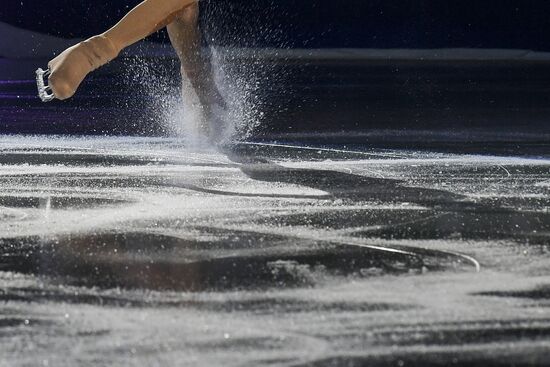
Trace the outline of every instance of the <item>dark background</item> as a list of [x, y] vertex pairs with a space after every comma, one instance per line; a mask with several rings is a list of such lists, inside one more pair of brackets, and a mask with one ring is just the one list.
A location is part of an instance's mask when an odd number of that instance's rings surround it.
[[[250, 139], [304, 139], [308, 136], [329, 141], [416, 146], [426, 143], [459, 144], [462, 152], [469, 146], [485, 147], [494, 144], [511, 146], [513, 151], [524, 150], [525, 142], [547, 149], [550, 138], [550, 59], [544, 53], [531, 57], [507, 58], [495, 51], [480, 58], [409, 58], [280, 60], [274, 63], [258, 65], [254, 60], [234, 60], [240, 77], [258, 80], [254, 110], [261, 113], [261, 122]], [[210, 44], [217, 46], [305, 48], [422, 49], [454, 48], [487, 49], [520, 49], [541, 52], [550, 51], [550, 0], [495, 1], [391, 0], [202, 0], [201, 25]], [[159, 118], [158, 103], [164, 96], [139, 91], [146, 77], [128, 78], [128, 65], [149, 65], [176, 95], [179, 86], [177, 61], [172, 57], [156, 58], [141, 52], [137, 60], [120, 59], [91, 74], [71, 100], [44, 104], [37, 99], [33, 71], [40, 66], [44, 67], [48, 60], [0, 60], [0, 133], [111, 134], [162, 135], [168, 133]], [[94, 1], [59, 0], [3, 0], [0, 10], [0, 21], [26, 29], [66, 38], [87, 37], [102, 32], [121, 18], [139, 0]], [[166, 34], [161, 32], [150, 37], [154, 42], [167, 42]], [[10, 70], [18, 70], [18, 76], [10, 75]]]
[[[540, 51], [549, 50], [550, 24], [550, 0], [502, 0], [496, 1], [432, 0], [207, 0], [201, 2], [203, 10], [203, 24], [214, 44], [249, 46], [280, 47], [302, 47], [405, 48], [447, 48], [451, 47], [532, 49]], [[0, 21], [25, 28], [64, 37], [87, 37], [101, 32], [114, 23], [136, 4], [138, 0], [94, 1], [54, 0], [43, 1], [29, 0], [3, 0], [0, 10]], [[161, 41], [166, 37], [162, 34], [153, 37]]]

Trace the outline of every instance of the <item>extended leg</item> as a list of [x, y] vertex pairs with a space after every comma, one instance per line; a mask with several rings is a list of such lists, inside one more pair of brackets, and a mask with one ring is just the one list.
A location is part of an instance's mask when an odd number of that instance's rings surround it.
[[93, 37], [66, 50], [47, 64], [51, 71], [49, 78], [49, 83], [55, 96], [60, 99], [65, 99], [72, 96], [88, 73], [115, 58], [122, 49], [136, 42], [172, 22], [182, 9], [196, 3], [197, 0], [145, 0], [129, 12], [119, 23], [103, 34]]

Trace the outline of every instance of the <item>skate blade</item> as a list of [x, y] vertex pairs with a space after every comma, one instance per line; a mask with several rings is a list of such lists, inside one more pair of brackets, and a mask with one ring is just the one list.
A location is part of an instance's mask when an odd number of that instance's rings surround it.
[[50, 73], [49, 69], [44, 70], [40, 68], [36, 70], [36, 80], [38, 91], [38, 95], [42, 102], [49, 102], [55, 99], [55, 96], [52, 91], [50, 86], [45, 84], [45, 79]]

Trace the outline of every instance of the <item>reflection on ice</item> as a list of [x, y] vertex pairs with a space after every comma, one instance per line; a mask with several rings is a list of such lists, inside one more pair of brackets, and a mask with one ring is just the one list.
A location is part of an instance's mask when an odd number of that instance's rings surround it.
[[[410, 248], [401, 250], [374, 246], [356, 246], [352, 244], [310, 240], [278, 235], [269, 235], [252, 232], [194, 228], [207, 233], [196, 233], [197, 240], [189, 236], [174, 237], [145, 233], [113, 233], [51, 237], [17, 238], [2, 241], [0, 247], [4, 256], [3, 269], [17, 272], [51, 277], [62, 283], [107, 288], [113, 287], [195, 291], [249, 289], [260, 289], [315, 286], [350, 277], [361, 278], [391, 274], [421, 274], [432, 270], [456, 269], [466, 265], [463, 258], [436, 251]], [[206, 235], [211, 239], [202, 239]]]

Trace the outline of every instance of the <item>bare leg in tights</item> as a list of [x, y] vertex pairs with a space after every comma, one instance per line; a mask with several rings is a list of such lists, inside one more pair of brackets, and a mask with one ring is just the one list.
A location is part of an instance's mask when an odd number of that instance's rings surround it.
[[216, 128], [213, 124], [214, 117], [212, 111], [213, 105], [223, 106], [224, 103], [215, 85], [213, 75], [211, 62], [209, 56], [202, 53], [201, 34], [199, 24], [199, 3], [194, 3], [179, 12], [175, 20], [167, 26], [168, 33], [172, 44], [181, 62], [181, 70], [182, 78], [186, 78], [191, 84], [198, 97], [201, 111], [204, 120], [201, 127], [203, 133], [211, 137], [217, 133]]
[[201, 56], [200, 31], [198, 27], [198, 13], [199, 9], [197, 0], [145, 0], [133, 9], [119, 22], [109, 30], [80, 43], [68, 49], [49, 62], [48, 66], [51, 71], [49, 78], [49, 84], [55, 97], [62, 100], [72, 97], [87, 74], [114, 59], [125, 48], [164, 27], [168, 28], [171, 41], [182, 63], [182, 74], [189, 79], [199, 98], [205, 117], [209, 118], [209, 105], [220, 101], [214, 85], [210, 63]]

